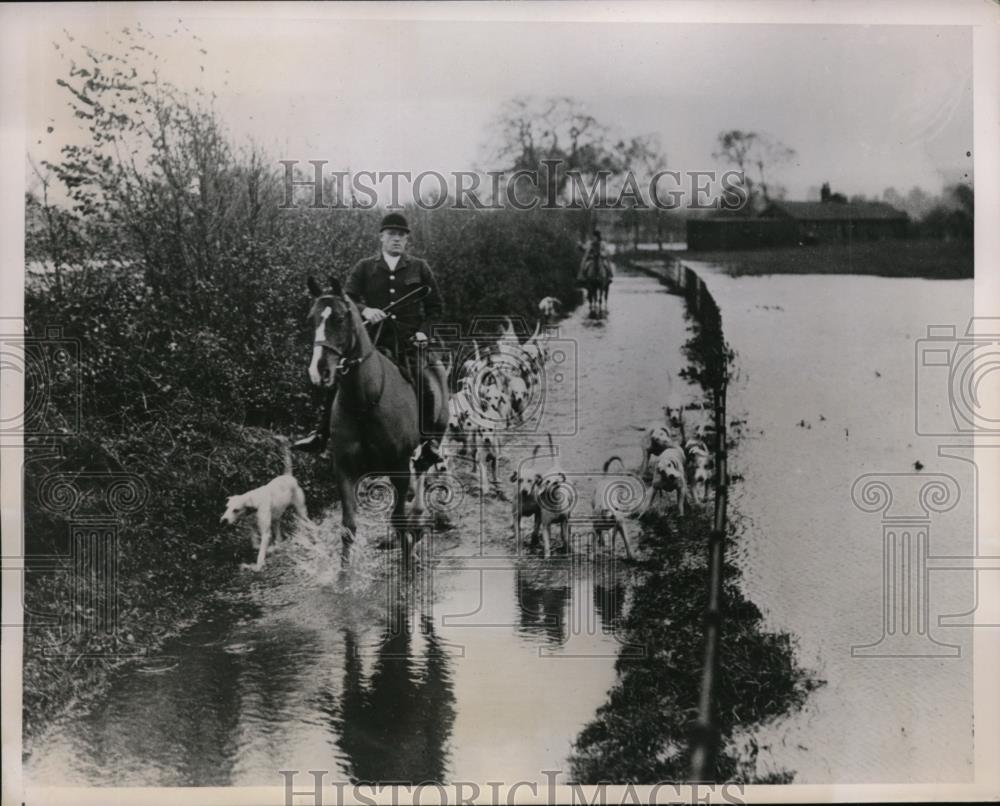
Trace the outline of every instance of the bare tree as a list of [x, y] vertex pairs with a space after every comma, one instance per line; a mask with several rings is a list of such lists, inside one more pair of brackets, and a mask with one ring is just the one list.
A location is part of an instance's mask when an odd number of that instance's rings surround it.
[[718, 147], [712, 156], [734, 166], [743, 174], [743, 180], [752, 209], [758, 210], [769, 202], [784, 197], [785, 188], [770, 178], [773, 173], [779, 170], [796, 156], [795, 150], [767, 133], [734, 129], [720, 133], [717, 139]]
[[[539, 189], [540, 193], [560, 197], [565, 193], [572, 174], [589, 180], [601, 172], [618, 173], [625, 169], [624, 143], [612, 141], [610, 130], [587, 111], [582, 103], [570, 97], [537, 98], [530, 96], [520, 96], [507, 100], [489, 126], [490, 137], [481, 150], [481, 161], [495, 170], [529, 170], [549, 179], [549, 186]], [[549, 160], [549, 166], [542, 165]]]

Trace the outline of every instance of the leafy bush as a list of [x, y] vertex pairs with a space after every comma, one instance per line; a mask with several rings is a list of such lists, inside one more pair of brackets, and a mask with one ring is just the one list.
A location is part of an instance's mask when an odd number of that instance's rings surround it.
[[[231, 144], [205, 98], [143, 76], [117, 56], [87, 50], [89, 64], [73, 67], [61, 85], [92, 136], [87, 146], [67, 146], [43, 178], [44, 198], [26, 197], [28, 277], [25, 304], [27, 333], [40, 336], [53, 324], [79, 345], [79, 357], [68, 373], [80, 381], [82, 422], [78, 430], [53, 408], [38, 426], [47, 433], [60, 433], [61, 458], [28, 450], [26, 470], [26, 548], [28, 555], [65, 552], [68, 518], [39, 504], [39, 485], [51, 473], [124, 472], [142, 476], [152, 493], [145, 508], [120, 522], [120, 629], [151, 642], [196, 613], [206, 594], [224, 584], [248, 548], [218, 527], [225, 496], [260, 485], [282, 470], [281, 446], [272, 432], [297, 433], [312, 426], [318, 402], [305, 377], [312, 337], [307, 324], [306, 275], [344, 274], [359, 259], [376, 251], [380, 210], [282, 209], [279, 162]], [[409, 210], [415, 229], [414, 252], [428, 259], [440, 278], [449, 320], [466, 324], [480, 314], [536, 316], [537, 299], [553, 293], [571, 304], [577, 256], [570, 222], [556, 212], [438, 211]], [[72, 660], [62, 663], [42, 655], [61, 640], [57, 624], [30, 616], [26, 637], [26, 724], [30, 734], [104, 662], [90, 657], [104, 639], [90, 635], [66, 647]], [[72, 615], [65, 574], [27, 574], [28, 611], [57, 618]], [[332, 470], [325, 461], [296, 457], [294, 470], [305, 490], [311, 512], [333, 500]], [[66, 189], [70, 207], [48, 203], [50, 183], [57, 181]], [[48, 379], [48, 392], [69, 397], [77, 388]]]

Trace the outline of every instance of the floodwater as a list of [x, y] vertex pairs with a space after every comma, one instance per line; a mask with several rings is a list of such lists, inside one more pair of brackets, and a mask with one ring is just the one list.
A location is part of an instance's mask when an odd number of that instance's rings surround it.
[[[240, 593], [220, 599], [206, 619], [163, 649], [160, 657], [118, 674], [105, 694], [58, 723], [35, 742], [25, 766], [28, 779], [38, 785], [73, 784], [175, 786], [281, 785], [279, 770], [328, 770], [332, 781], [546, 781], [543, 770], [564, 770], [573, 739], [606, 698], [620, 645], [612, 630], [627, 603], [628, 572], [609, 559], [585, 562], [589, 548], [569, 559], [518, 555], [511, 533], [510, 503], [479, 492], [474, 477], [453, 466], [464, 485], [447, 514], [453, 527], [435, 536], [418, 580], [400, 584], [397, 555], [372, 548], [380, 539], [378, 518], [370, 512], [362, 531], [366, 545], [345, 577], [337, 575], [336, 512], [274, 554], [260, 576], [248, 573]], [[638, 464], [638, 434], [632, 427], [657, 419], [668, 395], [695, 395], [672, 378], [683, 365], [680, 348], [686, 338], [681, 301], [650, 278], [621, 271], [612, 286], [607, 319], [589, 319], [585, 307], [560, 325], [561, 344], [552, 345], [558, 371], [550, 371], [541, 430], [553, 432], [562, 466], [577, 481], [577, 513], [589, 510], [593, 474], [611, 454], [619, 454], [631, 468]], [[527, 455], [537, 435], [506, 447], [499, 474], [505, 482], [518, 458]], [[322, 502], [311, 501], [314, 517]]]
[[[852, 657], [852, 647], [878, 643], [883, 634], [883, 528], [881, 511], [865, 512], [852, 503], [852, 483], [862, 474], [898, 474], [887, 479], [895, 497], [890, 515], [925, 517], [914, 492], [929, 474], [951, 475], [963, 496], [950, 512], [930, 514], [929, 554], [967, 557], [975, 553], [974, 524], [975, 482], [969, 462], [937, 454], [939, 445], [968, 445], [949, 417], [947, 370], [917, 362], [918, 340], [926, 337], [927, 325], [955, 325], [961, 337], [973, 310], [972, 280], [940, 281], [838, 275], [731, 277], [709, 265], [686, 261], [706, 282], [721, 309], [726, 340], [736, 351], [739, 376], [728, 392], [729, 418], [746, 420], [730, 469], [744, 479], [733, 486], [732, 507], [742, 518], [744, 533], [740, 546], [746, 595], [765, 612], [769, 627], [789, 631], [798, 640], [798, 661], [827, 682], [811, 696], [804, 710], [759, 735], [764, 767], [796, 771], [795, 783], [969, 782], [973, 773], [972, 714], [972, 635], [965, 616], [940, 626], [938, 617], [964, 614], [974, 607], [972, 571], [929, 572], [929, 640], [913, 641], [906, 651], [921, 657], [879, 657], [893, 645], [886, 640], [867, 657]], [[952, 437], [919, 436], [916, 427], [918, 417], [922, 431], [953, 431]], [[906, 627], [890, 617], [888, 627]]]

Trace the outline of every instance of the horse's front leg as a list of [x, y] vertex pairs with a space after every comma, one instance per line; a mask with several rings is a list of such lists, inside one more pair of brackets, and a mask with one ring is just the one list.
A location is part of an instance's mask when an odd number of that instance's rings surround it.
[[344, 475], [338, 477], [338, 488], [340, 493], [342, 510], [342, 538], [341, 554], [342, 564], [346, 565], [350, 559], [350, 551], [356, 535], [356, 511], [357, 503], [354, 479]]

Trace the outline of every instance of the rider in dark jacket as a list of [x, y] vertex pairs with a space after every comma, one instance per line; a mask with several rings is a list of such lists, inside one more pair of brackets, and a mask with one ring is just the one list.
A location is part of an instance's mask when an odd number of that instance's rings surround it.
[[[382, 220], [380, 231], [381, 250], [378, 255], [360, 260], [350, 271], [346, 282], [345, 293], [358, 307], [373, 336], [377, 336], [376, 346], [392, 358], [408, 381], [413, 383], [419, 371], [421, 345], [426, 345], [429, 323], [441, 316], [443, 305], [436, 280], [427, 262], [405, 254], [410, 229], [404, 216], [398, 213], [389, 213]], [[325, 447], [329, 430], [330, 406], [334, 392], [325, 397], [317, 430], [293, 445], [294, 449], [320, 453]], [[430, 290], [422, 299], [404, 303], [399, 309], [386, 314], [385, 308], [423, 285]], [[422, 402], [422, 411], [433, 405], [433, 396], [429, 393]]]

